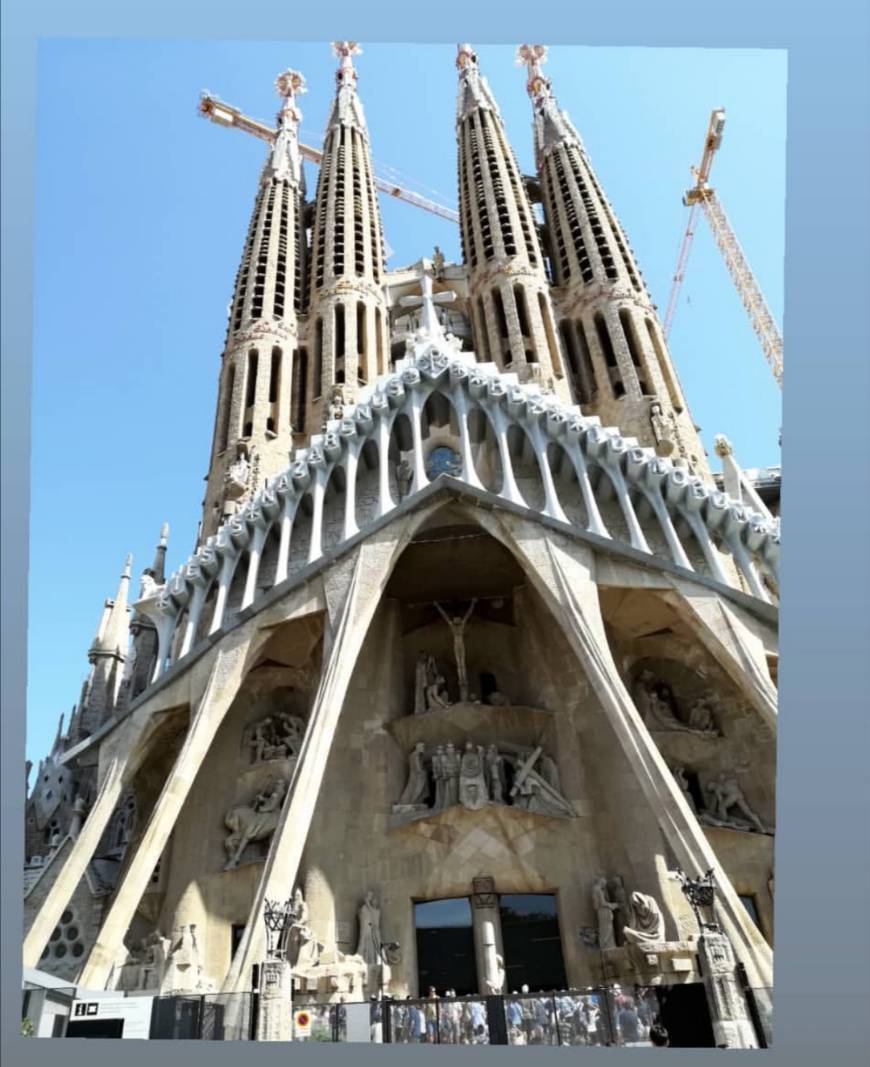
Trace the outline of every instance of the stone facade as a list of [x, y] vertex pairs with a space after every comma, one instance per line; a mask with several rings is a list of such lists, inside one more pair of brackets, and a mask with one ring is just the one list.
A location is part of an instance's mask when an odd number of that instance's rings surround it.
[[[678, 874], [716, 871], [717, 958], [721, 981], [708, 992], [731, 1043], [751, 1044], [731, 981], [738, 961], [757, 988], [770, 987], [776, 708], [774, 680], [779, 523], [715, 488], [696, 440], [687, 464], [644, 428], [648, 395], [639, 384], [644, 365], [667, 418], [669, 356], [646, 349], [640, 365], [617, 343], [624, 393], [598, 403], [554, 328], [556, 308], [622, 323], [617, 287], [628, 286], [627, 306], [660, 329], [627, 244], [586, 163], [581, 144], [539, 72], [539, 46], [526, 46], [540, 172], [551, 242], [573, 219], [556, 181], [572, 161], [596, 195], [609, 255], [589, 256], [597, 297], [587, 290], [578, 237], [555, 264], [552, 286], [528, 196], [471, 46], [461, 45], [458, 120], [463, 266], [430, 259], [385, 275], [367, 132], [356, 92], [352, 42], [340, 42], [338, 81], [314, 206], [311, 256], [304, 247], [306, 211], [296, 137], [301, 76], [289, 70], [277, 82], [284, 100], [232, 306], [202, 532], [196, 551], [167, 577], [165, 531], [132, 608], [132, 643], [126, 647], [128, 565], [91, 649], [92, 677], [66, 733], [62, 729], [29, 799], [25, 959], [94, 988], [239, 992], [266, 957], [265, 902], [293, 900], [286, 953], [270, 959], [262, 1040], [287, 1037], [280, 1004], [423, 994], [414, 905], [459, 897], [470, 900], [477, 990], [507, 990], [515, 967], [498, 904], [502, 896], [542, 894], [553, 900], [567, 984], [700, 982], [698, 931]], [[295, 359], [319, 328], [317, 380], [308, 362], [300, 417], [294, 420]], [[272, 318], [253, 311], [279, 301], [279, 260], [301, 285]], [[277, 400], [252, 348], [279, 346]], [[263, 256], [266, 280], [251, 287], [250, 273]], [[625, 415], [629, 437], [601, 423]], [[257, 367], [251, 392], [238, 382]]]

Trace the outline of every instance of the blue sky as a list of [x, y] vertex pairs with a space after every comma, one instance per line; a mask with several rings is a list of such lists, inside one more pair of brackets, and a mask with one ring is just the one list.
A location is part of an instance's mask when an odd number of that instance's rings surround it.
[[[126, 552], [134, 553], [134, 577], [150, 562], [162, 520], [171, 523], [169, 565], [173, 568], [191, 551], [201, 508], [226, 310], [266, 146], [253, 138], [197, 118], [197, 94], [206, 88], [260, 120], [271, 121], [278, 107], [273, 77], [290, 65], [305, 73], [309, 92], [301, 98], [303, 139], [318, 145], [332, 94], [335, 62], [326, 43], [174, 42], [115, 40], [43, 40], [40, 45], [37, 117], [27, 756], [37, 761], [49, 747], [59, 714], [72, 708], [87, 670], [86, 653], [105, 597], [113, 595]], [[580, 131], [600, 180], [623, 224], [660, 311], [664, 312], [687, 210], [680, 204], [713, 107], [726, 107], [727, 124], [711, 177], [777, 321], [782, 323], [785, 187], [786, 55], [783, 51], [554, 47], [546, 68], [558, 98]], [[727, 432], [744, 466], [779, 463], [780, 395], [710, 235], [700, 223], [671, 337], [672, 355], [708, 452], [715, 432]], [[455, 203], [455, 45], [368, 45], [356, 62], [376, 162], [392, 166], [410, 186]], [[474, 43], [523, 170], [533, 169], [529, 101], [511, 47]], [[449, 259], [459, 259], [458, 231], [454, 225], [396, 201], [381, 201], [391, 267], [413, 262], [439, 244]]]

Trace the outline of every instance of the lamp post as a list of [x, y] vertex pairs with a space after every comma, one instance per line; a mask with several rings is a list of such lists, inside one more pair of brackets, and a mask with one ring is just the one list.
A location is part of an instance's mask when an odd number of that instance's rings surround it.
[[[681, 869], [677, 868], [676, 873], [681, 885], [681, 890], [691, 906], [702, 937], [705, 930], [720, 932], [721, 928], [715, 918], [715, 880], [714, 873], [711, 868], [701, 877], [690, 879]], [[709, 918], [705, 920], [702, 914], [702, 910], [709, 913]]]
[[292, 900], [288, 899], [283, 904], [278, 901], [265, 899], [264, 904], [263, 916], [267, 934], [267, 959], [286, 959], [286, 933], [293, 916]]

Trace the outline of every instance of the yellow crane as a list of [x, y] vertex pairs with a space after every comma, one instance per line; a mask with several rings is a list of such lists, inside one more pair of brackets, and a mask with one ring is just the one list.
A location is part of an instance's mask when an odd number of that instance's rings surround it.
[[[277, 131], [271, 127], [245, 115], [238, 109], [221, 101], [213, 95], [204, 91], [200, 97], [198, 110], [201, 115], [220, 125], [238, 128], [271, 144], [277, 136]], [[455, 209], [420, 195], [376, 174], [373, 179], [376, 187], [389, 195], [458, 224], [459, 216]], [[298, 146], [301, 156], [316, 164], [321, 164], [322, 152], [318, 149], [300, 142]]]
[[680, 247], [663, 324], [665, 336], [669, 334], [684, 276], [694, 234], [698, 207], [702, 209], [711, 229], [715, 241], [733, 281], [777, 383], [782, 386], [783, 362], [783, 345], [781, 335], [719, 199], [709, 183], [709, 175], [715, 153], [720, 147], [725, 120], [725, 109], [717, 108], [711, 114], [700, 164], [691, 168], [696, 184], [684, 194], [683, 203], [690, 208], [687, 226]]

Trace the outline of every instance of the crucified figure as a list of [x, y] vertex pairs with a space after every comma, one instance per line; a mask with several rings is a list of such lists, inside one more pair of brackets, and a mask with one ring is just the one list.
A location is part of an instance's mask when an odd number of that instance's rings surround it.
[[471, 603], [464, 617], [457, 616], [450, 617], [436, 601], [434, 606], [451, 629], [457, 670], [460, 702], [468, 702], [469, 696], [464, 634], [467, 623], [477, 603], [476, 597]]

